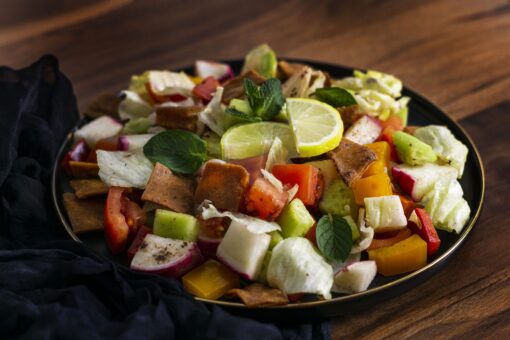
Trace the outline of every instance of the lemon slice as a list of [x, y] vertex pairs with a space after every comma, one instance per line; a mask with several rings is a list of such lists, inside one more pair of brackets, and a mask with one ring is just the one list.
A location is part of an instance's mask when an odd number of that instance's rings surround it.
[[234, 126], [227, 130], [223, 135], [221, 139], [222, 159], [240, 159], [257, 156], [261, 155], [268, 152], [275, 138], [278, 137], [289, 152], [289, 156], [296, 155], [294, 139], [291, 129], [288, 124], [273, 122], [259, 122], [255, 123]]
[[287, 101], [287, 115], [290, 127], [292, 128], [297, 151], [300, 157], [311, 157], [319, 155], [334, 149], [339, 144], [343, 134], [343, 123], [339, 113], [336, 109], [329, 105], [313, 99], [297, 98], [289, 98]]

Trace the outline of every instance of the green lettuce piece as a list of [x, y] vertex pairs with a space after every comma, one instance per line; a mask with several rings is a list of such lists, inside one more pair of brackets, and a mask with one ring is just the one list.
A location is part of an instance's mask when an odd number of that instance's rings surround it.
[[267, 78], [275, 77], [277, 68], [277, 58], [275, 52], [267, 44], [263, 44], [256, 47], [249, 52], [245, 57], [243, 68], [241, 74], [251, 70], [255, 71], [264, 77]]

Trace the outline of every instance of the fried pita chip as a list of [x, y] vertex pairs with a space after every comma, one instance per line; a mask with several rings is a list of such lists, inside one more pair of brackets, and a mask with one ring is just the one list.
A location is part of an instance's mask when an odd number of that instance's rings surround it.
[[411, 135], [415, 135], [414, 134], [417, 128], [419, 128], [419, 126], [407, 126], [405, 127], [404, 127], [403, 131]]
[[82, 199], [93, 196], [97, 196], [106, 194], [109, 189], [101, 180], [97, 179], [77, 179], [73, 180], [70, 180], [70, 185], [73, 189], [77, 198]]
[[103, 217], [104, 199], [96, 197], [80, 200], [72, 193], [63, 193], [63, 200], [73, 231], [77, 234], [95, 231], [99, 231], [103, 229]]
[[329, 157], [333, 160], [338, 169], [341, 176], [345, 183], [349, 186], [355, 181], [361, 177], [370, 164], [376, 160], [376, 154], [370, 149], [362, 145], [353, 142], [345, 138], [344, 137], [338, 147], [328, 153]]
[[346, 107], [341, 107], [337, 108], [341, 116], [342, 120], [344, 124], [344, 130], [346, 130], [353, 124], [358, 120], [363, 117], [366, 113], [365, 113], [360, 109], [358, 105], [354, 105]]
[[192, 210], [193, 200], [193, 191], [192, 182], [185, 178], [175, 175], [170, 169], [159, 163], [156, 164], [141, 198], [144, 201], [149, 201], [157, 204], [174, 211], [182, 213], [187, 213]]
[[232, 289], [227, 292], [226, 296], [237, 297], [248, 307], [268, 306], [285, 305], [289, 303], [287, 296], [281, 291], [279, 289], [271, 288], [259, 283], [254, 283], [247, 286], [242, 289]]
[[244, 79], [247, 78], [251, 79], [255, 84], [259, 85], [264, 82], [265, 78], [260, 75], [256, 72], [251, 70], [241, 75], [231, 79], [224, 84], [224, 89], [222, 99], [223, 102], [228, 104], [232, 99], [236, 98], [240, 98], [244, 96]]
[[73, 177], [78, 178], [85, 178], [98, 177], [99, 167], [97, 163], [85, 162], [73, 161], [69, 161], [69, 168], [71, 173]]
[[250, 176], [247, 170], [243, 166], [232, 164], [213, 161], [210, 161], [205, 164], [202, 176], [199, 181], [194, 196], [194, 202], [196, 206], [200, 205], [204, 200], [210, 200], [215, 207], [220, 210], [227, 210], [233, 212], [238, 212], [246, 190], [248, 186]]
[[283, 60], [278, 62], [277, 67], [277, 77], [283, 82], [285, 81], [297, 72], [301, 71], [302, 68], [306, 67], [306, 65], [298, 63], [290, 63], [286, 61]]
[[161, 106], [156, 109], [156, 125], [164, 127], [168, 129], [181, 129], [191, 131], [193, 132], [197, 130], [198, 117], [198, 113], [204, 109], [199, 106], [186, 106], [188, 107], [180, 106], [178, 107], [174, 106]]
[[88, 105], [82, 114], [93, 119], [106, 115], [119, 119], [118, 111], [118, 107], [121, 101], [121, 100], [117, 95], [110, 93], [103, 93], [94, 98]]

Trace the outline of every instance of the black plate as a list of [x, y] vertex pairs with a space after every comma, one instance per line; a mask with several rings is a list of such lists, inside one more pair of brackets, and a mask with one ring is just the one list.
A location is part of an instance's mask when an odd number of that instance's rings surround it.
[[[484, 173], [481, 158], [473, 142], [463, 129], [445, 113], [429, 101], [407, 88], [403, 88], [403, 95], [411, 97], [409, 117], [409, 125], [424, 125], [433, 124], [446, 125], [458, 139], [468, 147], [469, 151], [464, 174], [460, 182], [464, 192], [464, 196], [472, 210], [471, 217], [460, 235], [439, 231], [439, 235], [442, 241], [439, 251], [429, 259], [427, 266], [409, 274], [387, 277], [377, 276], [366, 292], [349, 295], [334, 295], [333, 300], [325, 301], [312, 300], [276, 307], [247, 308], [241, 303], [225, 301], [214, 301], [196, 298], [207, 303], [223, 306], [237, 314], [269, 320], [280, 320], [311, 319], [321, 317], [330, 317], [345, 314], [355, 309], [366, 308], [382, 300], [396, 296], [426, 280], [441, 269], [462, 243], [473, 229], [481, 210], [485, 187]], [[127, 265], [127, 260], [125, 256], [112, 256], [107, 249], [102, 233], [97, 233], [82, 235], [78, 238], [73, 232], [67, 217], [63, 203], [62, 196], [63, 192], [73, 192], [69, 185], [69, 178], [58, 164], [72, 144], [72, 130], [60, 149], [54, 168], [52, 182], [52, 189], [54, 204], [61, 221], [71, 238], [77, 241], [81, 241], [101, 255], [122, 265]], [[324, 63], [299, 60], [292, 61], [308, 64], [315, 68], [329, 72], [334, 78], [352, 75], [353, 69]], [[233, 67], [234, 71], [239, 71], [242, 65], [241, 59], [227, 62]], [[193, 68], [187, 68], [183, 71], [191, 72]], [[83, 124], [83, 119], [76, 127]]]

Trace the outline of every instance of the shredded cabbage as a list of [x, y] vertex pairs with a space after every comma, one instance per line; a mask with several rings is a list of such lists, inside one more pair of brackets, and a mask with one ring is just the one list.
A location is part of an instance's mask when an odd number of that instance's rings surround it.
[[109, 186], [132, 187], [141, 189], [145, 188], [153, 169], [152, 163], [147, 159], [143, 153], [143, 149], [139, 149], [132, 151], [110, 151], [98, 150], [96, 151], [99, 170], [99, 176], [104, 183]]
[[282, 182], [271, 173], [264, 169], [261, 169], [261, 173], [264, 178], [268, 181], [276, 188], [280, 191], [278, 192], [283, 192], [283, 186]]
[[127, 90], [122, 92], [124, 97], [120, 103], [118, 109], [119, 116], [123, 120], [129, 120], [146, 117], [154, 111], [152, 106], [143, 99], [137, 92]]
[[268, 222], [264, 220], [250, 216], [240, 213], [234, 213], [226, 211], [224, 212], [219, 212], [214, 205], [209, 202], [205, 201], [204, 202], [201, 214], [202, 218], [206, 220], [211, 218], [220, 217], [227, 217], [236, 222], [240, 224], [245, 225], [248, 230], [253, 233], [258, 234], [268, 233], [276, 230], [281, 231], [280, 227], [277, 223], [273, 222]]
[[221, 101], [223, 93], [223, 87], [218, 87], [214, 94], [212, 99], [204, 109], [204, 110], [199, 113], [198, 116], [199, 121], [206, 125], [214, 132], [219, 136], [222, 136], [226, 129], [227, 116], [224, 110], [223, 105]]
[[391, 96], [394, 98], [400, 97], [403, 86], [401, 81], [397, 78], [392, 75], [386, 74], [381, 72], [370, 70], [366, 73], [356, 70], [354, 72], [354, 76], [362, 81], [364, 89], [371, 89]]
[[306, 93], [307, 97], [311, 96], [317, 89], [322, 88], [324, 87], [326, 80], [326, 75], [321, 71], [314, 71], [312, 72], [311, 81], [309, 87]]
[[290, 237], [278, 243], [272, 251], [271, 258], [267, 270], [267, 280], [270, 286], [278, 288], [285, 294], [303, 293], [320, 294], [326, 299], [331, 299], [331, 289], [333, 282], [333, 268], [316, 251], [312, 245], [307, 239], [300, 237]]
[[359, 208], [358, 222], [360, 234], [360, 238], [358, 240], [353, 246], [351, 250], [351, 254], [360, 253], [365, 250], [369, 247], [373, 239], [374, 235], [374, 229], [366, 226], [365, 215], [365, 208]]
[[196, 86], [187, 75], [183, 72], [175, 73], [177, 72], [161, 71], [149, 71], [148, 77], [150, 83], [151, 89], [155, 94], [160, 95], [170, 95], [179, 94], [185, 96], [191, 96], [193, 88]]
[[440, 160], [457, 169], [458, 173], [458, 178], [462, 177], [468, 152], [467, 147], [461, 142], [455, 138], [455, 137], [447, 127], [436, 125], [430, 125], [416, 129], [414, 136], [432, 147], [433, 151], [439, 156]]
[[271, 171], [273, 166], [277, 164], [286, 164], [288, 160], [288, 151], [283, 144], [279, 137], [275, 137], [272, 143], [268, 153], [268, 157], [266, 163], [265, 168], [267, 171]]

